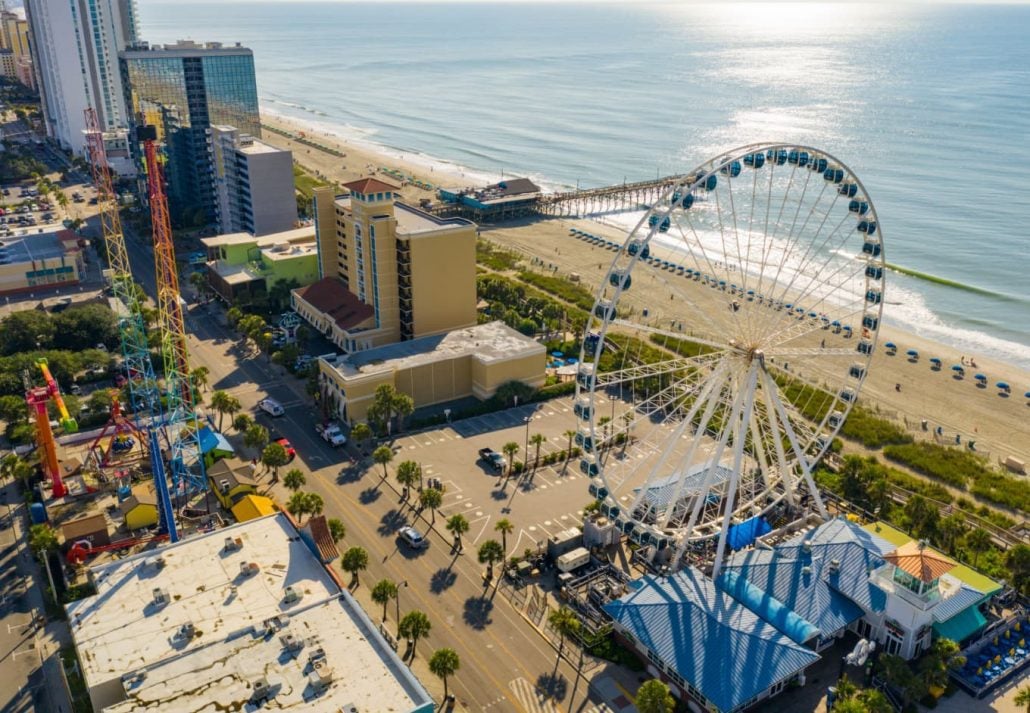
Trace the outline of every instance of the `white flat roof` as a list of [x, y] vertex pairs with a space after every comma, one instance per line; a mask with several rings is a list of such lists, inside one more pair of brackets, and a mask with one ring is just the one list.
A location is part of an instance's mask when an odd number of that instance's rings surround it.
[[214, 247], [226, 245], [248, 244], [252, 243], [261, 248], [270, 247], [278, 243], [302, 241], [306, 238], [310, 238], [311, 242], [315, 240], [315, 231], [314, 226], [307, 226], [258, 237], [246, 232], [229, 233], [200, 239], [205, 247]]
[[499, 321], [494, 321], [441, 334], [388, 345], [339, 357], [333, 365], [345, 378], [391, 370], [398, 370], [469, 355], [485, 363], [489, 363], [538, 354], [543, 358], [545, 347], [533, 339], [522, 334]]
[[[152, 711], [192, 713], [203, 710], [258, 711], [262, 706], [251, 700], [255, 683], [263, 678], [274, 695], [264, 707], [278, 710], [349, 711], [351, 706], [362, 712], [414, 711], [432, 701], [401, 661], [370, 644], [367, 637], [374, 636], [374, 627], [348, 594], [335, 599], [316, 603], [260, 631], [245, 633], [232, 642], [221, 642], [149, 668], [141, 681], [127, 685], [127, 700], [104, 709], [105, 713], [133, 713]], [[312, 675], [315, 661], [321, 661], [320, 670], [328, 672], [324, 690]], [[303, 646], [292, 652], [287, 646]], [[360, 618], [362, 627], [353, 623]]]
[[[90, 569], [98, 593], [66, 607], [88, 689], [146, 668], [146, 675], [135, 685], [126, 684], [127, 701], [114, 706], [113, 710], [202, 710], [211, 705], [228, 703], [229, 696], [251, 684], [262, 668], [282, 682], [291, 681], [298, 708], [309, 704], [300, 697], [307, 677], [297, 663], [279, 659], [283, 647], [277, 636], [264, 639], [269, 624], [307, 640], [316, 631], [322, 640], [304, 647], [302, 659], [320, 645], [340, 677], [321, 695], [360, 700], [390, 701], [390, 710], [415, 710], [427, 694], [374, 631], [370, 622], [299, 536], [297, 530], [284, 514], [277, 514], [242, 523]], [[302, 595], [298, 602], [287, 603], [283, 596], [288, 585]], [[242, 563], [256, 563], [258, 572], [248, 575], [240, 574]], [[225, 548], [226, 538], [241, 539], [242, 547], [231, 551]], [[197, 634], [184, 639], [179, 632], [190, 624]], [[154, 602], [157, 588], [165, 594], [166, 604]], [[375, 704], [364, 710], [389, 710]]]

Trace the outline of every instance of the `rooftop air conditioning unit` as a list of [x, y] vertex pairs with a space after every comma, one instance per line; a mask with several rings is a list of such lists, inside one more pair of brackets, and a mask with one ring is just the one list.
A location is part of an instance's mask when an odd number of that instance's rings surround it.
[[168, 594], [161, 588], [155, 588], [153, 591], [153, 601], [156, 606], [163, 606], [169, 603], [170, 600]]
[[224, 543], [224, 549], [227, 551], [234, 551], [238, 550], [242, 548], [242, 539], [240, 538], [226, 537]]
[[813, 573], [811, 567], [806, 565], [806, 566], [802, 567], [801, 572], [803, 576], [809, 576]]
[[807, 554], [811, 554], [812, 550], [811, 543], [808, 541], [804, 541], [802, 544], [802, 551]]
[[260, 569], [258, 563], [254, 562], [242, 562], [240, 565], [240, 576], [247, 577], [257, 573]]
[[195, 628], [192, 622], [185, 622], [180, 627], [178, 631], [179, 638], [186, 640], [191, 640], [194, 636], [196, 632]]
[[835, 573], [839, 571], [840, 565], [840, 559], [832, 559], [829, 563], [829, 570], [831, 573]]
[[292, 633], [287, 633], [281, 639], [285, 649], [290, 652], [296, 652], [301, 650], [304, 646], [304, 640]]
[[228, 479], [220, 479], [219, 482], [219, 489], [222, 494], [228, 494], [230, 487], [230, 483]]
[[263, 677], [254, 682], [252, 694], [250, 700], [254, 702], [265, 700], [271, 696], [271, 689], [266, 678]]
[[302, 597], [302, 593], [292, 585], [285, 587], [284, 594], [284, 602], [289, 604], [300, 601]]

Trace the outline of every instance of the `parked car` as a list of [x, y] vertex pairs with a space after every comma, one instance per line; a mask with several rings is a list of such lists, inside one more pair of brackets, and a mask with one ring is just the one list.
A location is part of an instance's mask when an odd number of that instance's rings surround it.
[[273, 417], [279, 417], [284, 415], [285, 411], [282, 405], [274, 399], [269, 397], [270, 398], [265, 398], [258, 402], [258, 407]]
[[429, 542], [416, 528], [409, 526], [405, 526], [400, 529], [398, 534], [401, 540], [414, 549], [419, 550], [428, 547]]
[[484, 461], [489, 466], [497, 473], [502, 473], [507, 466], [507, 462], [503, 455], [488, 447], [479, 449], [478, 454], [480, 459]]
[[288, 462], [291, 462], [296, 456], [296, 451], [288, 439], [284, 437], [280, 437], [274, 441], [285, 449], [288, 458]]
[[334, 447], [338, 447], [343, 445], [348, 441], [337, 424], [332, 422], [328, 424], [317, 423], [315, 427], [316, 431], [321, 437], [321, 438]]

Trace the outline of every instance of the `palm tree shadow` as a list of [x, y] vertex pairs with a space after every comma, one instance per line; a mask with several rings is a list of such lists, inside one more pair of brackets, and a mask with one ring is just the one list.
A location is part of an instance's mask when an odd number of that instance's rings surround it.
[[360, 493], [359, 497], [359, 501], [363, 504], [367, 505], [375, 502], [381, 496], [381, 492], [376, 488], [367, 488]]
[[555, 673], [544, 673], [537, 678], [536, 685], [536, 691], [537, 695], [546, 699], [552, 699], [558, 701], [564, 700], [568, 692], [568, 682], [564, 675]]
[[392, 509], [381, 517], [380, 524], [377, 530], [378, 534], [385, 537], [395, 534], [406, 522], [402, 514], [397, 509]]
[[435, 594], [439, 595], [452, 586], [456, 582], [457, 576], [449, 567], [437, 570], [432, 576], [430, 582], [430, 591]]
[[492, 621], [490, 614], [494, 606], [493, 602], [488, 598], [481, 596], [469, 597], [465, 602], [463, 619], [472, 629], [481, 630], [485, 629]]

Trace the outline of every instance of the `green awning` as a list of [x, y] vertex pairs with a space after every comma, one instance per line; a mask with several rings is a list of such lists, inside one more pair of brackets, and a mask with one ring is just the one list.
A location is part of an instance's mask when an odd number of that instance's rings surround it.
[[956, 642], [961, 642], [985, 627], [987, 622], [977, 606], [972, 606], [944, 622], [935, 623], [932, 628], [939, 637], [949, 639]]

